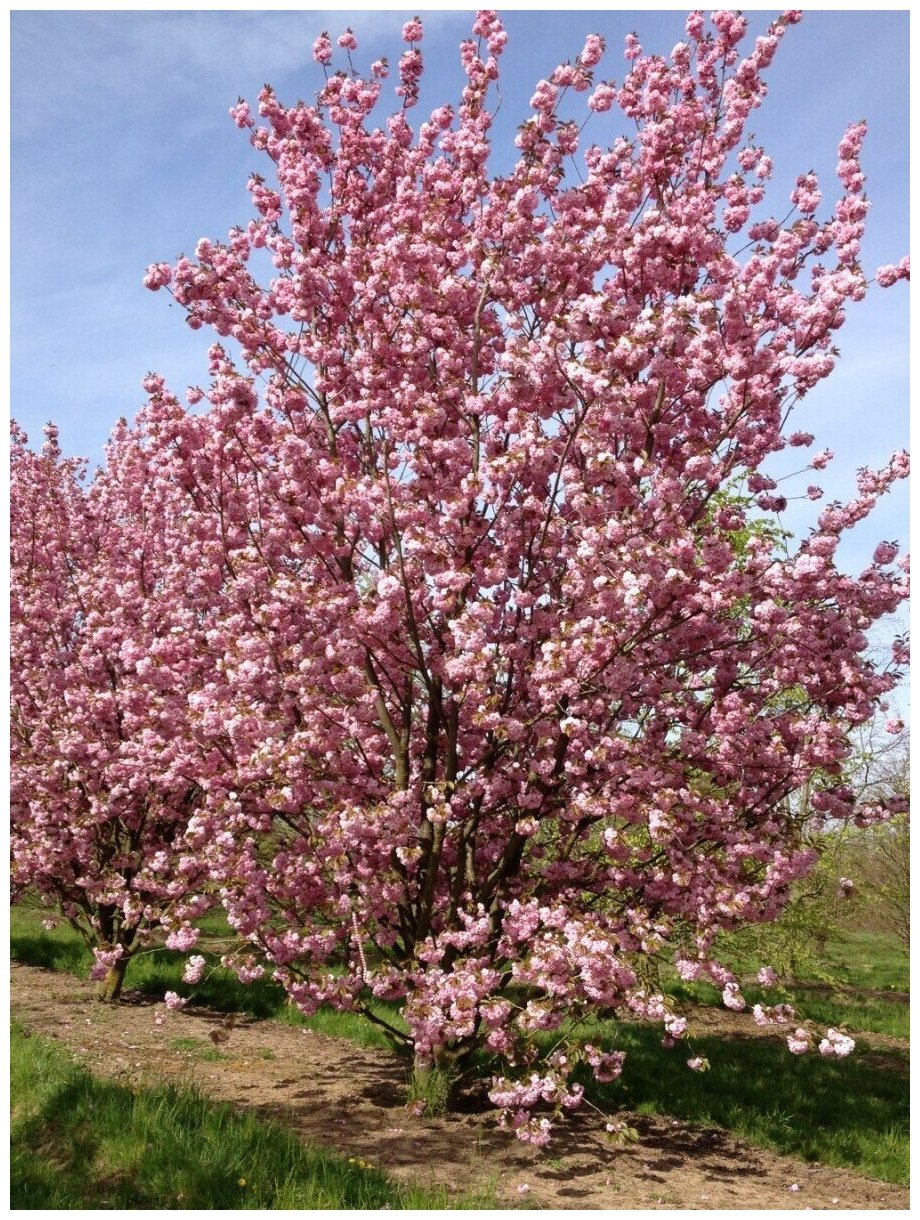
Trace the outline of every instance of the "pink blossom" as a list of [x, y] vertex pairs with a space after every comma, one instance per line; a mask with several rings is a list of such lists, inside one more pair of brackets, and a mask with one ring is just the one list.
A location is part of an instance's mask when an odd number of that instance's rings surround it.
[[694, 981], [702, 977], [704, 970], [703, 963], [680, 958], [675, 961], [675, 966], [681, 979], [685, 981]]
[[855, 883], [850, 879], [846, 877], [839, 877], [837, 884], [837, 897], [842, 898], [847, 898], [851, 897], [855, 889]]
[[889, 542], [882, 542], [877, 545], [873, 554], [873, 562], [882, 565], [890, 563], [894, 561], [898, 554], [898, 548], [897, 544]]
[[598, 34], [589, 34], [586, 39], [584, 47], [579, 56], [579, 61], [582, 67], [589, 69], [595, 67], [600, 60], [605, 50], [604, 39]]
[[330, 38], [328, 34], [324, 32], [314, 41], [312, 51], [314, 60], [323, 65], [327, 65], [331, 62], [332, 56], [332, 47]]
[[722, 999], [725, 1006], [735, 1011], [742, 1011], [745, 1007], [745, 1002], [744, 998], [741, 994], [739, 985], [734, 982], [729, 982], [725, 986], [722, 992]]
[[588, 104], [591, 109], [598, 112], [605, 112], [610, 110], [616, 98], [616, 91], [613, 86], [601, 82], [596, 88], [589, 99]]
[[688, 1027], [688, 1023], [686, 1017], [669, 1014], [665, 1017], [664, 1024], [665, 1028], [669, 1036], [674, 1039], [679, 1039], [684, 1035]]
[[829, 1028], [824, 1039], [819, 1043], [818, 1050], [821, 1055], [833, 1055], [839, 1057], [847, 1057], [855, 1048], [855, 1040], [833, 1028]]
[[253, 126], [253, 122], [250, 107], [245, 101], [240, 100], [236, 105], [230, 108], [229, 113], [234, 120], [236, 126], [242, 129]]
[[95, 981], [104, 979], [111, 968], [124, 956], [125, 950], [119, 945], [112, 949], [93, 948], [94, 964], [90, 973], [90, 978]]
[[143, 282], [145, 286], [153, 290], [156, 290], [169, 284], [172, 278], [172, 270], [168, 264], [164, 263], [158, 263], [149, 265]]
[[183, 924], [167, 936], [165, 943], [167, 948], [184, 952], [196, 945], [199, 937], [199, 930], [187, 924]]
[[169, 1011], [177, 1011], [183, 1008], [187, 1003], [187, 999], [179, 996], [178, 994], [172, 991], [167, 991], [164, 995], [164, 1000], [166, 1007]]
[[889, 264], [879, 268], [874, 278], [881, 287], [889, 287], [900, 280], [910, 278], [910, 257], [905, 257], [896, 266]]
[[206, 965], [206, 959], [201, 955], [192, 955], [188, 960], [184, 969], [182, 978], [185, 983], [194, 985], [198, 983], [203, 975]]
[[608, 1083], [616, 1079], [621, 1075], [626, 1056], [624, 1052], [615, 1051], [606, 1053], [602, 1052], [590, 1044], [586, 1044], [584, 1048], [585, 1059], [593, 1069], [596, 1080], [601, 1083]]

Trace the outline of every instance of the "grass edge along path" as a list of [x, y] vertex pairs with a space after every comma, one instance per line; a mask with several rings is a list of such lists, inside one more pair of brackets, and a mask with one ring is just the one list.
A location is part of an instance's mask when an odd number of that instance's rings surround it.
[[[680, 1118], [694, 1124], [718, 1126], [757, 1146], [799, 1159], [847, 1168], [884, 1181], [906, 1185], [908, 1169], [907, 1082], [899, 1075], [860, 1061], [859, 1053], [839, 1063], [814, 1056], [794, 1058], [780, 1042], [715, 1036], [693, 1038], [694, 1052], [706, 1055], [713, 1067], [705, 1075], [690, 1072], [680, 1051], [662, 1051], [658, 1030], [631, 1024], [610, 1027], [607, 1023], [589, 1031], [609, 1048], [628, 1050], [627, 1068], [618, 1087], [601, 1090], [587, 1081], [589, 1096], [608, 1112], [624, 1108]], [[322, 1011], [307, 1020], [287, 1003], [279, 986], [265, 979], [245, 987], [230, 970], [213, 970], [206, 989], [194, 988], [194, 1002], [221, 1011], [244, 1011], [261, 1018], [272, 1017], [366, 1046], [390, 1049], [378, 1030], [357, 1014]], [[13, 952], [19, 960], [87, 978], [88, 954], [70, 929], [63, 925], [50, 933], [29, 928], [31, 914], [20, 910], [13, 931]], [[137, 972], [128, 986], [158, 997], [179, 978], [185, 955], [158, 949], [131, 963]]]
[[478, 1209], [497, 1206], [493, 1198], [467, 1196], [457, 1199], [445, 1191], [396, 1183], [379, 1168], [306, 1145], [284, 1126], [206, 1099], [190, 1087], [160, 1086], [134, 1089], [93, 1075], [58, 1046], [13, 1024], [11, 1035], [11, 1207], [15, 1209], [364, 1210], [386, 1208], [404, 1210]]

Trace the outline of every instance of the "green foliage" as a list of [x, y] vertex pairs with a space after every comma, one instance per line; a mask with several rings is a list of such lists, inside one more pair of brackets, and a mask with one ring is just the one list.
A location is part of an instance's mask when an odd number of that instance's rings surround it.
[[305, 1147], [282, 1126], [205, 1101], [192, 1090], [168, 1088], [134, 1090], [97, 1079], [71, 1061], [61, 1049], [14, 1028], [11, 1053], [12, 1117], [11, 1205], [15, 1209], [119, 1209], [260, 1210], [275, 1209], [358, 1210], [386, 1208], [421, 1210], [496, 1206], [494, 1200], [471, 1197], [456, 1200], [445, 1191], [401, 1186], [367, 1163]]
[[909, 947], [910, 919], [910, 830], [908, 816], [895, 815], [888, 821], [861, 831], [851, 831], [845, 836], [840, 854], [841, 872], [854, 881], [853, 904], [855, 908], [854, 917], [863, 927], [878, 931], [889, 932], [898, 938], [906, 951]]

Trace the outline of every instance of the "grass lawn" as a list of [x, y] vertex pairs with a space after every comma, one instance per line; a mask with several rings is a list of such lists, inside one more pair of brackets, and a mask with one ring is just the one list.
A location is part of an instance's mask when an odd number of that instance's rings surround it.
[[881, 933], [855, 930], [828, 939], [827, 951], [835, 976], [841, 983], [870, 989], [909, 991], [909, 953], [896, 938]]
[[135, 1090], [96, 1078], [72, 1061], [62, 1049], [13, 1027], [11, 1046], [11, 1206], [15, 1209], [147, 1209], [232, 1210], [305, 1209], [328, 1210], [486, 1208], [497, 1206], [494, 1199], [469, 1197], [457, 1201], [442, 1191], [398, 1185], [377, 1168], [305, 1146], [284, 1127], [203, 1099], [192, 1090], [167, 1087]]
[[[746, 984], [742, 990], [749, 1003], [775, 1003], [779, 997], [792, 1003], [801, 1017], [828, 1025], [847, 1026], [851, 1031], [883, 1034], [909, 1039], [909, 1006], [903, 998], [909, 987], [909, 955], [896, 938], [879, 933], [854, 931], [828, 938], [821, 955], [823, 979], [815, 980], [806, 976], [784, 981], [782, 998], [776, 989], [764, 989], [754, 984]], [[663, 981], [668, 993], [681, 999], [718, 1007], [722, 1003], [720, 990], [711, 984], [683, 982], [670, 970]], [[762, 962], [726, 953], [726, 964], [743, 976], [753, 974]]]

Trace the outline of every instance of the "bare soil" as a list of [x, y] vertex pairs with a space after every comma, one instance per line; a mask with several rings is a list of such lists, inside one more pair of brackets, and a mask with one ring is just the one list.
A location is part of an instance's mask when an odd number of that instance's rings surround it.
[[751, 1147], [725, 1131], [692, 1127], [677, 1119], [619, 1113], [640, 1135], [637, 1144], [611, 1148], [601, 1117], [586, 1108], [566, 1118], [545, 1153], [527, 1147], [497, 1126], [492, 1108], [475, 1105], [439, 1118], [415, 1118], [405, 1106], [406, 1067], [397, 1057], [277, 1022], [240, 1017], [226, 1041], [218, 1041], [226, 1032], [221, 1015], [191, 1006], [156, 1023], [163, 1006], [131, 992], [117, 1005], [98, 1004], [91, 984], [16, 962], [12, 968], [12, 1014], [27, 1030], [58, 1040], [95, 1073], [132, 1085], [188, 1081], [212, 1098], [280, 1120], [309, 1143], [372, 1162], [398, 1179], [441, 1185], [452, 1193], [489, 1188], [506, 1209], [520, 1205], [550, 1209], [908, 1209], [909, 1191], [847, 1171], [808, 1164]]

